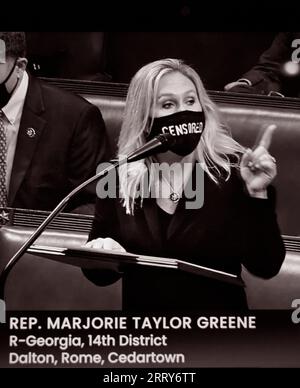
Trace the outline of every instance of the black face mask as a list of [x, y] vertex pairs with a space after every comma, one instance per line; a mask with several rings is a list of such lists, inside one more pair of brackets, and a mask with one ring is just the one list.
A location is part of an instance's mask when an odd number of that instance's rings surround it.
[[169, 133], [177, 139], [174, 145], [170, 146], [169, 150], [181, 156], [185, 156], [191, 153], [197, 146], [199, 142], [205, 126], [205, 116], [203, 111], [199, 112], [189, 111], [182, 111], [170, 115], [156, 118], [154, 118], [150, 134], [147, 138], [148, 141], [160, 134], [164, 134]]
[[11, 93], [8, 92], [5, 85], [11, 76], [15, 68], [17, 59], [16, 59], [12, 68], [9, 73], [5, 79], [0, 85], [0, 109], [2, 109], [9, 101], [17, 85], [18, 81], [18, 79]]

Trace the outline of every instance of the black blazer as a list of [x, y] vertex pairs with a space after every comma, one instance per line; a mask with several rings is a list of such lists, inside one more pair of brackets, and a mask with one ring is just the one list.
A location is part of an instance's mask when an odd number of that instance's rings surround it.
[[[185, 208], [185, 197], [181, 199], [168, 227], [162, 225], [161, 214], [154, 198], [144, 199], [143, 207], [136, 206], [135, 215], [127, 215], [119, 199], [97, 199], [95, 219], [89, 239], [100, 237], [110, 237], [116, 240], [129, 252], [183, 259], [209, 267], [241, 275], [241, 263], [255, 275], [265, 278], [269, 278], [277, 274], [284, 259], [285, 251], [276, 219], [274, 195], [270, 189], [270, 200], [258, 199], [249, 197], [237, 172], [233, 170], [231, 177], [226, 183], [224, 179], [218, 186], [205, 173], [204, 188], [204, 205], [199, 209], [190, 210]], [[123, 273], [123, 307], [127, 310], [161, 311], [174, 310], [227, 309], [242, 309], [247, 307], [245, 292], [242, 287], [186, 273], [178, 273], [173, 270], [143, 268], [137, 271]], [[100, 286], [105, 281], [97, 271], [84, 271], [88, 278]]]
[[[33, 77], [29, 77], [29, 84], [21, 119], [9, 190], [8, 205], [14, 207], [47, 210], [52, 210], [61, 199], [70, 191], [96, 172], [97, 165], [100, 161], [107, 160], [108, 144], [106, 138], [105, 125], [99, 109], [80, 97], [50, 85]], [[70, 205], [69, 209], [95, 201], [95, 190], [90, 188], [74, 199]]]

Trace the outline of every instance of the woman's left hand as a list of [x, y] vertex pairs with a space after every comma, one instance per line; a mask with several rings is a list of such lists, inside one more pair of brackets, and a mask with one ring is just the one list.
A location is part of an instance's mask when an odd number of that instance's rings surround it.
[[241, 160], [240, 168], [242, 177], [245, 183], [250, 196], [254, 197], [263, 198], [267, 198], [267, 194], [266, 190], [268, 185], [272, 182], [277, 173], [276, 164], [275, 158], [270, 155], [267, 149], [263, 146], [259, 145], [254, 151], [247, 149], [243, 156]]

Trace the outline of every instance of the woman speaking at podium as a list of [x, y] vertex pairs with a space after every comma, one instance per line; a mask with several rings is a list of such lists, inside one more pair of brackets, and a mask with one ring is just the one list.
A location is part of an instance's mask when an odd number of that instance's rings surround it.
[[[161, 133], [169, 133], [177, 138], [167, 151], [119, 168], [117, 198], [102, 198], [97, 200], [95, 218], [87, 247], [118, 250], [141, 254], [179, 259], [220, 271], [240, 276], [242, 264], [254, 275], [264, 278], [271, 278], [278, 273], [285, 256], [285, 252], [276, 218], [274, 190], [270, 185], [276, 174], [276, 161], [267, 151], [274, 128], [268, 128], [255, 150], [245, 149], [234, 140], [220, 122], [217, 108], [208, 96], [199, 76], [191, 67], [176, 59], [164, 59], [147, 64], [136, 73], [129, 86], [123, 122], [118, 143], [118, 156], [126, 155]], [[117, 280], [122, 276], [123, 306], [124, 311], [180, 311], [247, 309], [247, 302], [244, 288], [230, 283], [186, 272], [151, 266], [133, 266], [121, 274], [116, 272], [105, 278], [108, 273], [95, 270], [84, 270], [85, 275], [96, 284], [103, 285]]]

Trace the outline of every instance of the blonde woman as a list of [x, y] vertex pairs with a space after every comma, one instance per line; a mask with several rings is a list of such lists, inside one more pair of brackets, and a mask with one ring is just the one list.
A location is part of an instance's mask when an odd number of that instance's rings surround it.
[[[275, 160], [262, 144], [254, 150], [246, 150], [234, 140], [220, 122], [217, 108], [208, 96], [198, 75], [191, 67], [176, 59], [164, 59], [147, 64], [137, 72], [130, 83], [118, 146], [118, 155], [126, 155], [160, 133], [169, 133], [177, 138], [170, 150], [120, 168], [118, 186], [118, 198], [98, 199], [93, 226], [87, 246], [94, 248], [110, 249], [155, 256], [172, 257], [240, 276], [242, 264], [255, 275], [268, 279], [277, 274], [283, 261], [285, 252], [276, 219], [274, 201], [270, 184], [276, 174]], [[149, 311], [217, 309], [243, 309], [248, 308], [244, 288], [229, 283], [170, 269], [142, 267], [137, 269], [127, 270], [122, 274], [106, 274], [95, 271], [85, 271], [86, 276], [100, 286], [123, 277], [123, 310]]]

